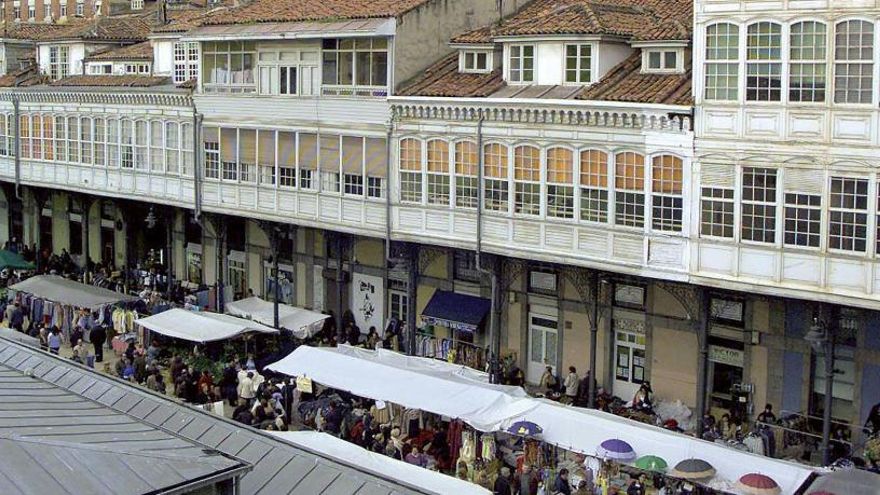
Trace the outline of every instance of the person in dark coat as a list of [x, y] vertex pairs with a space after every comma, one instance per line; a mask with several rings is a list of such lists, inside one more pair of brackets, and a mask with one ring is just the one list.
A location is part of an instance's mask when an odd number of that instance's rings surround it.
[[552, 493], [557, 494], [568, 495], [572, 494], [571, 486], [568, 477], [569, 473], [567, 469], [563, 468], [559, 472], [555, 480]]
[[501, 468], [500, 475], [496, 479], [493, 488], [493, 495], [512, 495], [512, 487], [510, 479], [510, 469], [506, 466]]
[[106, 340], [106, 329], [100, 325], [91, 330], [90, 335], [90, 340], [94, 347], [95, 360], [98, 364], [103, 361], [103, 346]]

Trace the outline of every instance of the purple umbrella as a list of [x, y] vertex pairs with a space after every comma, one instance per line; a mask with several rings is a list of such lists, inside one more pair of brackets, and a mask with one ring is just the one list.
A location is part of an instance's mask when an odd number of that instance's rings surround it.
[[636, 453], [630, 444], [620, 439], [608, 439], [601, 443], [597, 451], [597, 455], [600, 457], [611, 460], [628, 462], [634, 460], [636, 457]]

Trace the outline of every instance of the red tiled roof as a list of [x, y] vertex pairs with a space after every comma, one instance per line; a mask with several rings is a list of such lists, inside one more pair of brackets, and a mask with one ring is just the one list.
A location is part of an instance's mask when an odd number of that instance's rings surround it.
[[248, 4], [213, 14], [205, 20], [204, 24], [238, 24], [272, 22], [289, 22], [354, 19], [389, 17], [396, 17], [433, 0], [254, 0]]
[[459, 72], [458, 52], [449, 55], [431, 66], [420, 76], [397, 93], [404, 96], [464, 97], [487, 97], [504, 86], [501, 70], [497, 69], [490, 73], [484, 74]]
[[691, 83], [692, 75], [690, 69], [682, 74], [658, 74], [642, 73], [642, 54], [637, 52], [614, 68], [598, 83], [584, 89], [576, 98], [582, 100], [596, 100], [684, 105], [692, 105]]
[[67, 26], [63, 24], [26, 23], [7, 23], [8, 25], [2, 34], [2, 38], [9, 39], [34, 40], [46, 36], [63, 31]]
[[151, 42], [147, 41], [126, 46], [111, 49], [96, 53], [86, 57], [86, 61], [123, 61], [132, 60], [141, 61], [153, 59], [153, 50]]
[[168, 24], [158, 25], [153, 28], [153, 33], [178, 33], [185, 32], [201, 25], [203, 21], [217, 11], [206, 11], [203, 9], [177, 9], [173, 10], [169, 9], [167, 13]]
[[141, 75], [76, 75], [60, 79], [55, 81], [50, 84], [51, 86], [74, 87], [150, 87], [164, 85], [170, 83], [170, 78], [166, 77], [149, 76]]
[[54, 28], [45, 27], [35, 31], [28, 39], [39, 41], [71, 40], [104, 41], [136, 41], [145, 40], [150, 31], [152, 22], [155, 17], [153, 13], [148, 15], [109, 17], [98, 17], [94, 19], [77, 19], [64, 24], [50, 25]]
[[42, 83], [45, 79], [45, 77], [40, 75], [34, 60], [30, 64], [18, 70], [9, 72], [6, 75], [0, 76], [0, 87], [14, 87], [29, 86]]
[[514, 15], [489, 28], [485, 27], [453, 37], [452, 43], [485, 43], [496, 37], [515, 36], [567, 35], [612, 35], [641, 40], [689, 40], [692, 32], [692, 0], [534, 0]]

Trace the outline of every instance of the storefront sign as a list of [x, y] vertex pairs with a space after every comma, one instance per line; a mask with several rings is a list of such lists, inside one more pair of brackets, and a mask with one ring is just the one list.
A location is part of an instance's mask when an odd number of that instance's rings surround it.
[[367, 275], [355, 272], [352, 276], [351, 291], [351, 307], [356, 322], [362, 333], [366, 334], [371, 326], [374, 326], [379, 333], [383, 331], [384, 301], [383, 279], [380, 277]]
[[733, 349], [710, 345], [709, 348], [709, 356], [708, 354], [709, 361], [733, 366], [742, 367], [744, 366], [744, 351]]

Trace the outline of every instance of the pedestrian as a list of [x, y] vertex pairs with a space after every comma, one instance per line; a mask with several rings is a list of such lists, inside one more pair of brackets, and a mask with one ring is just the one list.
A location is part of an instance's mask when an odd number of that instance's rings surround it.
[[773, 411], [773, 407], [771, 403], [767, 403], [764, 409], [758, 416], [757, 421], [763, 423], [772, 424], [776, 424], [776, 417]]
[[20, 332], [23, 331], [24, 319], [24, 313], [21, 307], [19, 302], [16, 301], [9, 319], [9, 326], [14, 329]]
[[554, 483], [552, 493], [555, 495], [572, 495], [571, 485], [568, 479], [569, 472], [567, 468], [562, 468], [559, 472]]
[[537, 495], [538, 489], [538, 476], [532, 471], [532, 467], [528, 464], [524, 464], [521, 472], [516, 481], [516, 495]]
[[53, 326], [48, 336], [48, 343], [49, 351], [53, 354], [58, 354], [61, 346], [61, 337], [60, 332], [57, 327]]
[[255, 392], [253, 382], [254, 372], [247, 372], [247, 374], [239, 381], [237, 391], [239, 397], [249, 406], [251, 405], [255, 397]]
[[103, 362], [103, 347], [107, 336], [105, 327], [103, 325], [99, 325], [90, 331], [90, 340], [94, 347], [95, 361], [99, 363]]
[[880, 401], [870, 409], [867, 419], [865, 423], [865, 428], [869, 431], [871, 435], [875, 435], [880, 434]]
[[507, 466], [503, 466], [500, 471], [500, 475], [496, 479], [493, 488], [493, 495], [512, 495], [512, 490], [510, 478], [510, 470]]
[[147, 375], [146, 368], [146, 357], [142, 354], [136, 354], [132, 364], [134, 371], [134, 379], [138, 384], [143, 383], [146, 379]]
[[547, 365], [543, 374], [540, 381], [540, 385], [544, 390], [546, 395], [550, 395], [556, 390], [557, 386], [557, 380], [554, 374], [551, 366]]
[[646, 485], [643, 474], [636, 479], [632, 480], [627, 489], [627, 495], [645, 495], [646, 491]]
[[131, 381], [134, 377], [135, 373], [134, 367], [131, 362], [128, 358], [124, 358], [124, 363], [122, 375], [122, 379], [127, 381]]
[[578, 393], [579, 380], [576, 369], [573, 365], [569, 367], [569, 372], [565, 379], [563, 384], [565, 389], [565, 396], [569, 399], [571, 403], [574, 403], [577, 397]]

